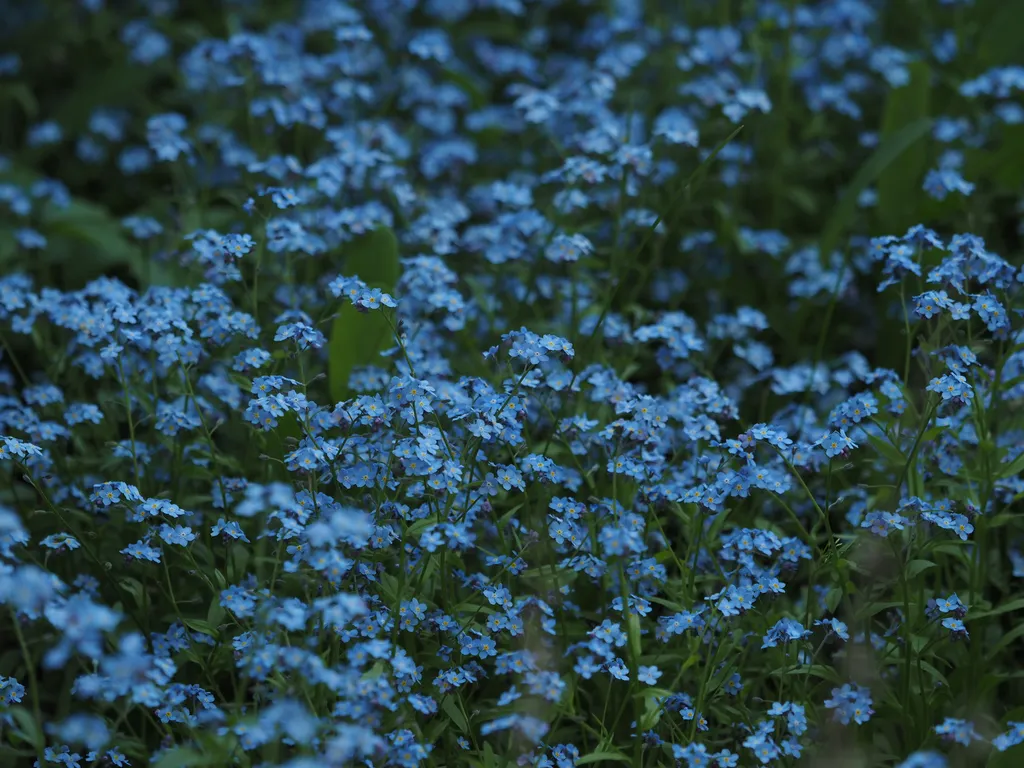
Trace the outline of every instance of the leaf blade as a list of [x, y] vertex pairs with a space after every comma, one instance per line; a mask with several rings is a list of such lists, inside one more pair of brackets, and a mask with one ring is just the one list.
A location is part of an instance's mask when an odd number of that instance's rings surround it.
[[893, 161], [930, 130], [932, 123], [931, 118], [922, 118], [907, 125], [884, 140], [871, 156], [860, 168], [843, 194], [838, 204], [826, 223], [819, 246], [821, 255], [825, 258], [835, 250], [842, 236], [853, 220], [859, 196], [879, 175]]
[[[923, 193], [921, 187], [927, 163], [927, 143], [914, 142], [880, 172], [877, 183], [879, 216], [887, 231], [899, 233], [917, 221], [917, 202]], [[928, 117], [930, 108], [931, 70], [925, 61], [909, 64], [909, 80], [905, 86], [891, 90], [887, 99], [882, 121], [881, 136], [883, 140], [896, 134], [904, 127]]]
[[[333, 401], [338, 402], [350, 397], [352, 393], [349, 383], [352, 372], [357, 368], [373, 364], [385, 349], [392, 333], [383, 309], [362, 312], [349, 302], [343, 305], [333, 320], [328, 345], [328, 388]], [[400, 266], [397, 238], [389, 227], [381, 227], [350, 243], [345, 252], [345, 270], [347, 275], [357, 277], [372, 288], [379, 288], [385, 292], [392, 292], [400, 277]]]

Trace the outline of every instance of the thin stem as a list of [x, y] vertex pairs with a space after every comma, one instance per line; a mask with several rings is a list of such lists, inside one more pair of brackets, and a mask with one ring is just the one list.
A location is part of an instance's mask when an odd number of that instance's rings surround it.
[[37, 735], [33, 745], [35, 747], [40, 765], [45, 764], [44, 735], [42, 712], [39, 697], [39, 684], [35, 669], [35, 664], [30, 653], [16, 612], [11, 608], [10, 613], [15, 635], [22, 653], [30, 683], [30, 696], [32, 704], [33, 716], [36, 725]]

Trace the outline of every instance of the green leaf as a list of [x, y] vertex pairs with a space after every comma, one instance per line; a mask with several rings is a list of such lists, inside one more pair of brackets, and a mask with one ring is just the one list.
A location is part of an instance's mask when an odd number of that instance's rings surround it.
[[29, 86], [22, 82], [0, 83], [0, 103], [5, 111], [9, 110], [8, 101], [19, 105], [24, 116], [30, 120], [34, 119], [38, 113], [39, 105]]
[[365, 681], [380, 679], [387, 671], [387, 667], [384, 661], [378, 660], [367, 671], [362, 674], [361, 679]]
[[682, 612], [684, 609], [681, 603], [650, 595], [644, 598], [656, 604], [661, 605], [675, 612]]
[[868, 441], [880, 456], [885, 459], [890, 466], [902, 470], [906, 463], [906, 459], [902, 454], [899, 449], [886, 439], [878, 437], [869, 433], [865, 433]]
[[411, 541], [416, 541], [423, 532], [431, 526], [439, 523], [439, 519], [437, 515], [431, 515], [427, 517], [417, 520], [410, 525], [406, 530], [404, 538]]
[[922, 118], [904, 126], [899, 130], [881, 141], [880, 145], [856, 173], [851, 183], [846, 189], [825, 225], [820, 243], [820, 252], [825, 259], [834, 251], [839, 244], [841, 238], [851, 224], [856, 212], [858, 199], [863, 190], [870, 186], [889, 165], [930, 130], [931, 120], [927, 118]]
[[910, 561], [907, 565], [906, 578], [911, 579], [928, 569], [936, 566], [936, 563], [928, 560], [917, 559]]
[[[164, 265], [150, 258], [136, 245], [127, 238], [119, 221], [103, 207], [74, 197], [68, 205], [63, 207], [48, 203], [40, 211], [40, 232], [49, 238], [56, 237], [88, 246], [90, 251], [87, 258], [80, 258], [83, 254], [76, 253], [71, 257], [58, 258], [57, 263], [64, 271], [76, 273], [87, 280], [115, 265], [125, 265], [141, 283], [149, 284], [174, 285], [175, 274]], [[2, 178], [23, 186], [43, 178], [32, 170], [13, 166], [2, 174]], [[68, 254], [69, 249], [50, 248], [44, 257], [53, 261], [54, 254]]]
[[440, 568], [440, 559], [438, 555], [428, 555], [425, 564], [420, 571], [419, 582], [422, 585], [429, 585], [423, 588], [429, 590], [432, 584], [432, 580], [435, 574]]
[[634, 695], [643, 699], [644, 709], [644, 714], [641, 720], [641, 729], [645, 731], [651, 729], [658, 723], [662, 716], [666, 712], [663, 702], [671, 696], [672, 692], [665, 689], [649, 687]]
[[221, 604], [219, 598], [215, 597], [210, 604], [206, 621], [210, 626], [217, 627], [222, 623], [226, 615], [226, 611]]
[[965, 161], [963, 175], [969, 182], [983, 179], [1000, 187], [1016, 191], [1024, 181], [1024, 124], [997, 124], [992, 139], [995, 149], [970, 149], [964, 153]]
[[173, 268], [146, 255], [141, 248], [126, 238], [119, 221], [109, 214], [104, 208], [82, 200], [73, 200], [69, 206], [63, 209], [49, 208], [44, 218], [47, 225], [47, 231], [60, 233], [71, 238], [89, 244], [95, 252], [95, 263], [102, 267], [124, 264], [143, 285], [178, 285], [182, 282]]
[[823, 665], [795, 665], [792, 666], [774, 670], [769, 674], [774, 677], [807, 675], [815, 677], [838, 684], [840, 681], [839, 676], [834, 668]]
[[631, 763], [631, 758], [620, 752], [601, 751], [589, 753], [576, 761], [576, 766], [603, 762], [618, 762]]
[[[878, 200], [877, 212], [887, 232], [901, 233], [917, 221], [917, 201], [923, 193], [921, 188], [928, 160], [927, 143], [922, 141], [909, 146], [879, 173], [877, 182]], [[928, 117], [932, 74], [927, 62], [919, 61], [908, 65], [910, 79], [905, 86], [891, 90], [887, 99], [882, 121], [881, 136], [882, 142], [896, 134], [905, 127]]]
[[[0, 765], [27, 765], [31, 763], [27, 762], [37, 754], [34, 750], [18, 749], [0, 743]], [[19, 762], [19, 758], [24, 758], [24, 762]]]
[[345, 276], [357, 276], [368, 285], [389, 292], [394, 290], [400, 276], [400, 267], [397, 238], [390, 228], [382, 226], [348, 243], [343, 250]]
[[395, 601], [398, 590], [398, 582], [395, 577], [387, 573], [381, 573], [380, 578], [381, 590], [386, 598], [391, 602]]
[[510, 509], [508, 512], [504, 513], [498, 521], [498, 527], [502, 529], [507, 526], [512, 519], [524, 505], [524, 503], [519, 503]]
[[992, 617], [1019, 610], [1024, 609], [1024, 598], [1019, 598], [991, 609], [968, 614], [968, 621], [974, 621], [983, 618]]
[[[356, 368], [373, 364], [379, 361], [380, 353], [391, 345], [393, 335], [383, 308], [362, 313], [346, 300], [333, 321], [328, 348], [328, 382], [330, 394], [336, 403], [351, 396], [349, 378]], [[345, 253], [345, 272], [347, 276], [357, 276], [370, 286], [379, 288], [385, 292], [392, 292], [400, 274], [397, 239], [389, 228], [382, 227], [349, 244]]]
[[1018, 476], [1024, 469], [1024, 451], [1017, 458], [1008, 464], [1003, 464], [996, 474], [996, 479], [999, 479]]
[[182, 618], [183, 623], [188, 627], [199, 633], [212, 637], [216, 639], [218, 635], [217, 629], [209, 622], [202, 619], [186, 618]]
[[930, 675], [934, 681], [940, 683], [944, 688], [948, 689], [949, 685], [948, 681], [940, 671], [927, 661], [922, 660], [918, 660], [918, 663], [922, 669]]
[[43, 735], [39, 729], [38, 724], [30, 712], [22, 707], [18, 706], [12, 706], [5, 712], [12, 716], [19, 729], [19, 733], [26, 741], [34, 746], [40, 747], [46, 743]]
[[124, 58], [117, 62], [106, 65], [96, 64], [83, 68], [82, 76], [75, 87], [62, 98], [51, 116], [70, 132], [76, 133], [84, 131], [97, 104], [113, 107], [138, 108], [146, 103], [146, 95], [149, 91], [148, 84], [155, 75], [155, 68], [138, 66]]
[[856, 615], [858, 620], [862, 620], [869, 617], [873, 616], [882, 611], [897, 607], [903, 607], [902, 601], [885, 601], [883, 602], [877, 602], [869, 603], [858, 610]]
[[998, 642], [986, 651], [986, 659], [996, 659], [1002, 651], [1011, 644], [1017, 641], [1020, 637], [1024, 636], [1024, 622], [1016, 625], [1013, 629], [1000, 637]]
[[481, 109], [487, 104], [487, 96], [484, 89], [486, 85], [481, 83], [469, 73], [451, 68], [447, 68], [444, 74], [445, 79], [452, 83], [465, 93], [474, 109]]
[[182, 747], [175, 747], [162, 755], [160, 759], [155, 763], [154, 768], [191, 768], [197, 766], [205, 766], [213, 764], [213, 756], [203, 754], [195, 750]]
[[145, 604], [144, 591], [144, 587], [141, 582], [131, 577], [124, 577], [118, 580], [119, 585], [130, 593], [134, 599], [138, 608], [142, 609]]
[[228, 571], [231, 576], [232, 582], [240, 579], [242, 575], [248, 573], [247, 568], [250, 557], [250, 552], [245, 546], [231, 546], [230, 551], [230, 557], [228, 563]]
[[[213, 569], [213, 575], [220, 589], [227, 589], [227, 582], [225, 577], [223, 573], [218, 569]], [[197, 551], [198, 547], [193, 547], [193, 551]]]
[[0, 676], [10, 676], [14, 674], [14, 670], [23, 662], [23, 655], [20, 648], [10, 650], [0, 656]]
[[995, 750], [992, 751], [986, 764], [986, 768], [1019, 768], [1024, 762], [1024, 745], [1017, 745], [1002, 752]]
[[642, 653], [640, 617], [638, 613], [630, 611], [626, 624], [629, 647], [634, 659], [639, 658]]
[[1024, 17], [1024, 0], [995, 0], [989, 5], [994, 5], [996, 9], [988, 21], [972, 49], [972, 55], [968, 60], [977, 74], [996, 66], [1019, 63], [1020, 54], [1020, 31], [1019, 20]]
[[842, 590], [837, 587], [833, 587], [828, 590], [825, 598], [826, 606], [831, 614], [835, 612], [842, 598]]
[[452, 696], [446, 696], [441, 703], [441, 707], [460, 731], [466, 734], [470, 733], [469, 724], [465, 716], [458, 706], [455, 700]]
[[361, 314], [354, 306], [346, 305], [341, 308], [332, 325], [329, 344], [328, 369], [329, 391], [335, 403], [349, 398], [353, 394], [349, 386], [349, 379], [355, 368], [373, 364], [378, 361], [381, 352], [387, 348], [391, 333], [382, 309]]
[[439, 741], [441, 736], [451, 725], [451, 721], [438, 719], [432, 722], [430, 726], [425, 731], [426, 743], [436, 744]]
[[494, 768], [499, 765], [498, 760], [490, 743], [485, 743], [483, 751], [483, 763], [486, 768]]
[[304, 437], [304, 430], [295, 413], [287, 412], [278, 419], [278, 426], [266, 435], [269, 454], [275, 457], [283, 457], [296, 449], [296, 444]]

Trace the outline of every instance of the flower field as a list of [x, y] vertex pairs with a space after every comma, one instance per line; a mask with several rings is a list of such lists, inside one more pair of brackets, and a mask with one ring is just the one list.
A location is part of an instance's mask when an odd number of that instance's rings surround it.
[[1024, 1], [1004, 0], [6, 0], [0, 81], [0, 766], [258, 768], [607, 766], [901, 768], [1024, 766]]

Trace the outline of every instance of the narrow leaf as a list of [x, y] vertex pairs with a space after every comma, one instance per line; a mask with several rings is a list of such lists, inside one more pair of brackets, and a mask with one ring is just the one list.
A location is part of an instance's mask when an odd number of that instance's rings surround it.
[[356, 276], [372, 287], [377, 287], [386, 292], [392, 292], [400, 276], [400, 267], [397, 238], [390, 228], [382, 226], [358, 238], [345, 246], [343, 250], [345, 275]]
[[[390, 311], [384, 308], [362, 313], [346, 299], [333, 321], [328, 348], [328, 383], [331, 396], [336, 403], [352, 395], [348, 382], [354, 369], [378, 363], [381, 352], [392, 345], [392, 332], [384, 312]], [[397, 238], [389, 228], [383, 226], [347, 245], [344, 255], [345, 275], [358, 277], [368, 285], [389, 293], [393, 291], [400, 274]]]
[[901, 470], [906, 464], [906, 459], [899, 450], [887, 440], [870, 434], [866, 433], [866, 437], [871, 445], [882, 458], [891, 466]]
[[858, 198], [865, 188], [871, 185], [892, 162], [917, 141], [927, 134], [931, 126], [931, 119], [923, 118], [905, 126], [895, 133], [884, 139], [868, 160], [862, 165], [845, 191], [825, 225], [820, 243], [820, 252], [825, 258], [834, 251], [843, 235], [851, 224], [856, 212]]
[[1024, 470], [1024, 451], [1019, 456], [1011, 462], [1003, 465], [998, 471], [997, 479], [1017, 477]]
[[328, 347], [328, 383], [331, 396], [335, 403], [344, 400], [353, 395], [348, 382], [355, 368], [371, 365], [379, 361], [381, 352], [390, 346], [391, 334], [383, 309], [362, 313], [350, 304], [341, 308], [333, 322]]
[[20, 706], [13, 706], [5, 711], [13, 718], [25, 740], [34, 746], [38, 747], [45, 744], [45, 740], [43, 735], [40, 731], [37, 722], [29, 711]]
[[[877, 183], [878, 199], [877, 212], [887, 232], [900, 233], [917, 221], [917, 203], [923, 194], [921, 187], [928, 162], [927, 142], [918, 141], [909, 146], [880, 172]], [[905, 86], [891, 90], [886, 101], [881, 131], [881, 138], [883, 142], [896, 134], [905, 127], [928, 117], [929, 110], [932, 72], [927, 62], [922, 61], [909, 64], [909, 81]]]
[[911, 579], [918, 575], [924, 571], [936, 566], [936, 563], [928, 560], [917, 559], [915, 560], [911, 560], [907, 565], [906, 579]]
[[441, 703], [442, 708], [459, 730], [464, 733], [469, 733], [469, 725], [465, 716], [458, 706], [454, 698], [450, 696], [446, 696]]
[[154, 768], [187, 768], [198, 766], [210, 765], [209, 758], [201, 753], [191, 749], [180, 747], [176, 747], [163, 754], [155, 764]]
[[969, 613], [968, 620], [973, 621], [983, 618], [995, 616], [1024, 609], [1024, 598], [1019, 598], [988, 610]]
[[218, 635], [217, 629], [207, 620], [191, 618], [183, 618], [182, 620], [185, 625], [191, 629], [202, 634], [209, 636], [216, 639]]
[[626, 755], [620, 752], [613, 752], [603, 751], [601, 752], [594, 752], [584, 756], [577, 760], [575, 764], [578, 766], [603, 762], [619, 762], [630, 763], [631, 759]]

